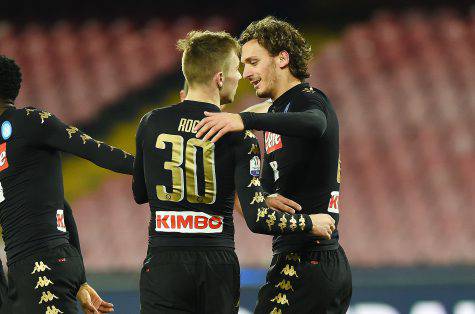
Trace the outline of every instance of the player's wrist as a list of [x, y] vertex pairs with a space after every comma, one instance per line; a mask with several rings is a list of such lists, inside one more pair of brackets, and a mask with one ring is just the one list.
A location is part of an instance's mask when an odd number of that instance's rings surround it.
[[244, 126], [245, 131], [246, 130], [253, 129], [253, 122], [255, 119], [255, 113], [251, 112], [243, 112], [239, 113], [239, 117], [240, 116]]

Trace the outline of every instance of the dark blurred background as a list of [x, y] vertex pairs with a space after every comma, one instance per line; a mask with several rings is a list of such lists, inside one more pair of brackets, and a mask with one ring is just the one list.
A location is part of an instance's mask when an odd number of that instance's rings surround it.
[[[14, 58], [22, 66], [24, 81], [17, 107], [31, 105], [51, 111], [68, 123], [77, 125], [93, 136], [134, 153], [135, 130], [140, 117], [150, 109], [178, 102], [178, 93], [183, 83], [176, 41], [194, 29], [226, 30], [236, 36], [253, 20], [272, 14], [296, 25], [312, 45], [315, 56], [311, 63], [311, 83], [329, 95], [339, 115], [342, 170], [341, 217], [340, 222], [341, 242], [349, 257], [354, 276], [354, 296], [350, 313], [475, 314], [475, 142], [475, 7], [472, 1], [199, 1], [37, 1], [0, 1], [0, 53]], [[114, 174], [71, 156], [65, 156], [63, 165], [66, 195], [72, 205], [78, 225], [89, 281], [116, 305], [116, 313], [138, 313], [138, 275], [146, 250], [148, 206], [136, 206], [132, 199], [129, 177]], [[241, 217], [235, 216], [237, 250], [242, 269], [241, 313], [251, 313], [271, 257], [270, 237], [250, 234]], [[262, 100], [256, 98], [250, 84], [244, 80], [240, 83], [237, 100], [226, 109], [236, 112]]]

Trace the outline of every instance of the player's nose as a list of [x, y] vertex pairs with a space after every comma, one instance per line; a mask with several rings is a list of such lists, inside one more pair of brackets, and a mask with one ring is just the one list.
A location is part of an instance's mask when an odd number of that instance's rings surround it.
[[251, 80], [252, 74], [253, 74], [251, 70], [250, 70], [248, 65], [244, 65], [244, 67], [242, 77], [244, 77], [246, 79]]

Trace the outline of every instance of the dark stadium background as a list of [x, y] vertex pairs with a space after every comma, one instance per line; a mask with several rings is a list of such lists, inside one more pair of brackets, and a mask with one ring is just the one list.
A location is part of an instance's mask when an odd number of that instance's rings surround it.
[[[226, 30], [237, 36], [250, 21], [270, 14], [286, 19], [300, 28], [314, 48], [310, 82], [328, 93], [340, 117], [342, 166], [341, 241], [347, 252], [353, 269], [354, 295], [350, 313], [475, 314], [475, 139], [475, 8], [470, 1], [187, 1], [35, 1], [0, 1], [0, 52], [16, 59], [23, 69], [24, 85], [18, 102], [19, 106], [31, 105], [50, 110], [68, 123], [77, 124], [91, 135], [132, 152], [136, 125], [142, 114], [154, 107], [172, 104], [178, 100], [178, 92], [183, 82], [178, 53], [174, 47], [176, 40], [192, 29]], [[140, 265], [146, 251], [146, 226], [149, 214], [148, 207], [135, 205], [131, 195], [130, 178], [113, 174], [74, 157], [65, 156], [63, 165], [66, 194], [72, 205], [78, 225], [89, 282], [116, 305], [116, 313], [138, 314], [138, 282]], [[236, 217], [236, 241], [242, 269], [241, 313], [252, 312], [258, 286], [262, 283], [271, 254], [269, 237], [251, 235], [240, 217]], [[240, 82], [237, 100], [228, 109], [236, 112], [258, 101], [247, 81]]]

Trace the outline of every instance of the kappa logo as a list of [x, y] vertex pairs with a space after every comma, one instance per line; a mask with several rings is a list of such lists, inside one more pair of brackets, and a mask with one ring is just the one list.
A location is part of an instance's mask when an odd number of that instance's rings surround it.
[[156, 223], [155, 230], [158, 232], [168, 232], [191, 233], [221, 233], [223, 230], [223, 216], [212, 216], [202, 212], [182, 211], [156, 211]]
[[60, 231], [65, 232], [67, 231], [66, 228], [64, 215], [64, 211], [62, 209], [58, 209], [56, 215], [57, 229]]
[[39, 287], [43, 288], [44, 287], [48, 287], [49, 285], [53, 285], [54, 283], [49, 279], [45, 276], [41, 277], [39, 277], [36, 285], [35, 290], [39, 288]]
[[279, 288], [283, 290], [287, 291], [291, 290], [294, 291], [293, 286], [292, 288], [291, 282], [284, 279], [278, 283], [275, 287]]
[[282, 310], [275, 307], [274, 307], [272, 311], [271, 310], [270, 314], [282, 314]]
[[33, 274], [37, 272], [43, 272], [47, 270], [51, 270], [51, 268], [49, 267], [41, 261], [39, 262], [35, 262], [35, 265], [33, 270], [31, 274]]
[[7, 157], [6, 146], [7, 143], [2, 143], [0, 146], [0, 172], [6, 170], [9, 166]]
[[269, 154], [283, 147], [281, 135], [266, 131], [265, 134], [265, 145], [266, 153]]
[[54, 306], [48, 306], [46, 311], [45, 314], [59, 314], [64, 313], [53, 305]]
[[286, 294], [279, 293], [279, 294], [269, 301], [274, 302], [275, 302], [279, 304], [284, 305], [284, 304], [289, 305], [289, 302], [287, 298]]
[[294, 276], [298, 278], [297, 272], [295, 271], [294, 266], [290, 266], [289, 264], [285, 264], [287, 265], [282, 269], [280, 273], [290, 277]]
[[57, 296], [52, 293], [50, 292], [52, 291], [48, 291], [45, 293], [46, 292], [42, 292], [42, 294], [41, 298], [39, 302], [39, 304], [42, 304], [44, 301], [45, 303], [53, 301], [55, 299], [60, 299]]
[[332, 194], [331, 195], [328, 208], [328, 212], [335, 213], [339, 214], [339, 191], [334, 191], [330, 193]]

